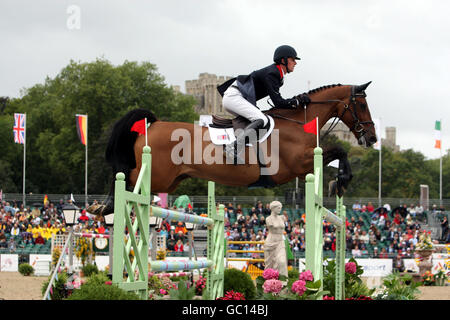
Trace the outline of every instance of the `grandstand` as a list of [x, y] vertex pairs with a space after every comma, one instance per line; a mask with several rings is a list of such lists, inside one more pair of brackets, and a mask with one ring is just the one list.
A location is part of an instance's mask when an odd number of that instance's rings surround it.
[[[357, 211], [347, 208], [347, 228], [350, 232], [350, 236], [354, 237], [356, 229], [369, 233], [376, 230], [380, 231], [376, 241], [365, 241], [359, 258], [377, 258], [376, 254], [381, 252], [385, 249], [389, 258], [395, 258], [399, 252], [406, 257], [411, 257], [414, 250], [407, 251], [409, 245], [394, 248], [394, 252], [390, 248], [395, 241], [391, 233], [400, 230], [397, 242], [401, 242], [403, 236], [412, 230], [413, 236], [417, 238], [416, 229], [432, 231], [432, 238], [439, 241], [442, 237], [440, 223], [445, 215], [448, 217], [448, 213], [444, 211], [430, 211], [415, 215], [413, 220], [408, 222], [406, 208], [398, 207], [386, 212], [385, 220], [388, 227], [379, 226], [379, 213], [374, 219], [373, 215], [379, 208], [372, 212]], [[32, 254], [51, 254], [51, 240], [49, 235], [42, 245], [26, 239], [23, 232], [19, 235], [11, 235], [8, 231], [6, 215], [14, 219], [14, 214], [4, 211], [3, 215], [0, 220], [5, 239], [2, 243], [0, 238], [0, 254], [16, 253], [20, 255], [22, 260], [26, 260], [25, 256]], [[286, 218], [287, 222], [286, 232], [289, 240], [293, 240], [297, 236], [301, 243], [303, 235], [295, 235], [291, 232], [297, 223], [302, 229], [304, 225], [304, 208], [297, 209], [286, 207], [282, 211]], [[251, 224], [251, 229], [247, 228], [249, 238], [253, 235], [263, 234], [265, 236], [265, 225], [263, 217], [267, 217], [267, 212], [256, 211], [256, 207], [244, 207], [240, 208], [243, 218], [247, 223], [255, 213], [259, 222]], [[226, 211], [226, 229], [232, 230], [237, 229], [238, 235], [246, 222], [238, 222], [238, 213], [234, 208]], [[204, 250], [206, 238], [201, 228], [194, 231], [195, 244], [194, 249], [197, 256], [201, 256]], [[90, 232], [94, 232], [98, 222], [90, 218], [85, 227]], [[334, 240], [334, 231], [332, 227], [324, 224], [324, 234]], [[305, 254], [304, 247], [293, 251], [295, 259], [304, 258]], [[324, 257], [334, 258], [334, 252], [331, 246], [324, 248]], [[192, 210], [197, 215], [207, 213], [207, 208], [197, 207]], [[349, 238], [346, 254], [348, 258], [352, 256], [352, 242]], [[188, 256], [187, 252], [169, 252], [167, 256]], [[30, 213], [36, 208], [32, 207], [26, 213], [18, 211], [16, 216], [24, 215], [30, 217]], [[43, 213], [47, 208], [36, 207]], [[48, 223], [55, 219], [40, 222]], [[10, 247], [11, 239], [14, 245]], [[237, 238], [233, 240], [246, 240]], [[60, 211], [57, 215], [60, 219]], [[398, 212], [398, 220], [395, 219]], [[57, 233], [63, 233], [60, 229]], [[24, 218], [19, 220], [23, 222]]]

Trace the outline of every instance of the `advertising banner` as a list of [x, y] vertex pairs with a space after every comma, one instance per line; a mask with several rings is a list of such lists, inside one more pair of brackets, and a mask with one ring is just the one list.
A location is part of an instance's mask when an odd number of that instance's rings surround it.
[[18, 272], [18, 255], [16, 254], [1, 254], [0, 257], [0, 271], [3, 272]]

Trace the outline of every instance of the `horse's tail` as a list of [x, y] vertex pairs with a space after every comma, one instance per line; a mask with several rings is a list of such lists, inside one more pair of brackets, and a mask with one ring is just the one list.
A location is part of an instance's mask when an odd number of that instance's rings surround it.
[[144, 109], [136, 109], [129, 112], [115, 123], [107, 146], [105, 154], [106, 160], [112, 167], [114, 175], [119, 172], [125, 173], [127, 183], [128, 182], [130, 171], [136, 167], [136, 161], [134, 151], [134, 145], [138, 136], [138, 132], [131, 132], [131, 128], [135, 122], [147, 118], [147, 124], [157, 121], [156, 116], [148, 110]]

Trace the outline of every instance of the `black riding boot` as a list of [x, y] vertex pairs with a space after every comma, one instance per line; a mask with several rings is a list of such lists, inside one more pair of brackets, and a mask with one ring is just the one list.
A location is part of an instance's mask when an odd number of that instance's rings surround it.
[[246, 161], [241, 156], [242, 151], [245, 150], [245, 137], [249, 135], [252, 130], [256, 130], [264, 126], [264, 122], [261, 118], [250, 123], [240, 134], [236, 136], [236, 148], [234, 142], [226, 146], [226, 154], [227, 158], [232, 159], [237, 158], [237, 163], [243, 164]]

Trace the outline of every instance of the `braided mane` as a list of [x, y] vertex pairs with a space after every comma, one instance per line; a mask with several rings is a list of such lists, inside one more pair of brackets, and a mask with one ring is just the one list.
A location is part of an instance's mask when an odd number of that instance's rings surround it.
[[[342, 84], [338, 83], [340, 84], [334, 84], [322, 86], [311, 90], [307, 92], [308, 95], [311, 94], [315, 93], [331, 88], [342, 86]], [[285, 108], [277, 107], [273, 107], [269, 109], [262, 112], [265, 113], [269, 113], [269, 114], [274, 111], [283, 111], [283, 113], [297, 112], [294, 110], [296, 109]]]
[[338, 86], [343, 86], [340, 84], [334, 84], [330, 85], [326, 85], [318, 88], [313, 89], [309, 91], [308, 90], [308, 94], [316, 93], [317, 92], [327, 89], [332, 88]]

